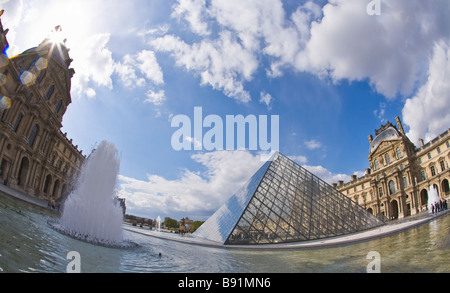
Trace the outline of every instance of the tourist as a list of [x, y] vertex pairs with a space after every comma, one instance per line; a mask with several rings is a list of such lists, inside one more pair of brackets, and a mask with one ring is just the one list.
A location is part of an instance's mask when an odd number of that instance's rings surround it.
[[435, 208], [433, 204], [431, 204], [432, 211], [433, 215], [434, 213]]

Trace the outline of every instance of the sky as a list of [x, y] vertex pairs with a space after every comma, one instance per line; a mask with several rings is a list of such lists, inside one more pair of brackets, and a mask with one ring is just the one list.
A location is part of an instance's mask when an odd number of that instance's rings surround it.
[[[257, 119], [259, 131], [266, 129], [268, 137], [279, 141], [278, 150], [329, 183], [349, 180], [352, 173], [361, 177], [368, 166], [369, 144], [367, 137], [388, 121], [395, 123], [395, 117], [399, 116], [410, 140], [417, 146], [419, 138], [429, 141], [450, 127], [450, 83], [450, 2], [446, 0], [296, 0], [132, 0], [128, 1], [108, 0], [0, 0], [0, 8], [6, 10], [1, 18], [4, 28], [8, 28], [9, 56], [13, 56], [41, 43], [57, 25], [61, 25], [75, 72], [71, 90], [72, 102], [63, 118], [63, 130], [85, 154], [89, 154], [103, 139], [114, 143], [120, 155], [120, 168], [117, 187], [118, 195], [126, 199], [127, 213], [149, 218], [166, 217], [205, 220], [216, 210], [258, 170], [267, 154], [259, 141], [256, 147], [206, 148], [205, 137], [213, 133], [225, 146], [227, 137], [226, 116], [267, 117], [267, 126]], [[191, 145], [191, 150], [174, 148], [174, 135]], [[177, 117], [189, 118], [191, 132], [179, 124]], [[195, 115], [195, 109], [201, 109], [202, 117]], [[275, 116], [280, 120], [278, 126], [272, 123]], [[200, 132], [195, 132], [195, 125], [200, 125]]]

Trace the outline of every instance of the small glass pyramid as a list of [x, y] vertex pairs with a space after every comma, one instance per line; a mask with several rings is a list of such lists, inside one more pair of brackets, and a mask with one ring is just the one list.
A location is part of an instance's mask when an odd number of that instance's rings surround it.
[[271, 160], [267, 161], [239, 191], [235, 194], [194, 233], [195, 236], [229, 245], [268, 244], [307, 241], [353, 233], [383, 225], [383, 222], [331, 186], [280, 153], [276, 153]]

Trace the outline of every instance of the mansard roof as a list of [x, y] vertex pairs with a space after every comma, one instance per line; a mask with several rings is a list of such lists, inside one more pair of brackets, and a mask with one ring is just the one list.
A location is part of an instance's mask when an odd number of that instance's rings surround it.
[[370, 144], [370, 153], [372, 153], [378, 146], [382, 141], [389, 140], [397, 139], [402, 137], [401, 133], [398, 130], [393, 124], [388, 121], [385, 125], [383, 125], [378, 129], [375, 130], [376, 137], [373, 140]]

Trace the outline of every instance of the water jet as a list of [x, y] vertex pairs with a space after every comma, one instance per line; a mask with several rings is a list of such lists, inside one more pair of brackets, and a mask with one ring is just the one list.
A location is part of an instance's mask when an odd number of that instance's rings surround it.
[[117, 150], [113, 144], [104, 140], [90, 155], [82, 169], [76, 189], [70, 194], [64, 204], [62, 213], [59, 222], [52, 221], [48, 221], [48, 224], [57, 231], [70, 236], [96, 245], [121, 248], [132, 247], [136, 245], [124, 239], [122, 226], [123, 222], [123, 210], [118, 202], [115, 190], [119, 168], [119, 160]]

